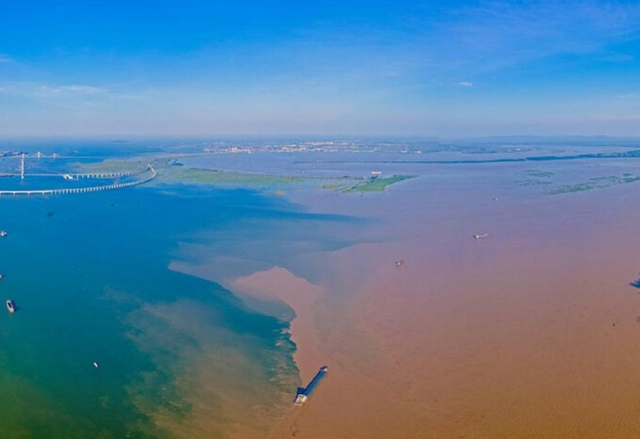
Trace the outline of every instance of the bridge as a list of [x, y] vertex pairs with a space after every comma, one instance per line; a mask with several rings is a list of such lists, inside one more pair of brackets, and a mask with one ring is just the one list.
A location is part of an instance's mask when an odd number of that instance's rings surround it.
[[[157, 172], [149, 162], [147, 169], [142, 172], [150, 171], [150, 174], [138, 180], [124, 183], [117, 183], [106, 185], [76, 188], [42, 189], [30, 190], [0, 190], [0, 196], [5, 195], [46, 195], [67, 194], [84, 193], [119, 189], [143, 184], [152, 180], [157, 177]], [[114, 178], [122, 176], [137, 175], [131, 172], [108, 172], [106, 173], [67, 174], [25, 174], [28, 176], [63, 177], [67, 179], [74, 179], [68, 177], [83, 178]], [[12, 175], [19, 176], [24, 174], [0, 174], [3, 175]]]
[[0, 177], [18, 176], [33, 177], [51, 177], [60, 178], [60, 177], [71, 180], [86, 178], [101, 179], [112, 178], [135, 175], [135, 172], [113, 172], [91, 173], [17, 173], [10, 173], [0, 172]]

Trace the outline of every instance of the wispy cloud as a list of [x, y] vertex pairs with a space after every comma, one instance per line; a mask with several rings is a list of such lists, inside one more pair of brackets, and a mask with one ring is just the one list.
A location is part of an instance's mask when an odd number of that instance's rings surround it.
[[640, 120], [640, 114], [628, 114], [624, 115], [607, 115], [601, 116], [596, 118], [596, 120], [603, 121], [610, 121], [608, 122], [615, 121], [635, 121]]
[[[439, 25], [425, 33], [425, 38], [419, 43], [429, 47], [424, 53], [429, 60], [445, 69], [470, 69], [474, 72], [485, 72], [538, 59], [565, 54], [587, 55], [602, 52], [608, 45], [640, 37], [640, 5], [613, 1], [589, 0], [584, 1], [566, 0], [514, 1], [500, 0], [480, 2], [478, 6], [457, 9], [447, 15]], [[627, 57], [627, 54], [618, 54], [617, 57]]]
[[[412, 19], [394, 27], [361, 28], [356, 25], [344, 28], [327, 29], [323, 27], [307, 29], [300, 41], [274, 47], [262, 57], [269, 60], [276, 59], [284, 71], [281, 75], [291, 84], [290, 76], [309, 78], [333, 84], [341, 82], [349, 87], [356, 87], [361, 84], [368, 89], [380, 86], [417, 84], [422, 85], [449, 82], [448, 78], [464, 76], [466, 80], [456, 84], [461, 87], [470, 87], [478, 75], [492, 74], [541, 60], [566, 55], [590, 57], [601, 62], [630, 62], [636, 58], [615, 45], [640, 37], [640, 5], [611, 0], [487, 0], [475, 2], [475, 6], [447, 9], [441, 15], [419, 11], [412, 15]], [[263, 75], [261, 70], [262, 77], [269, 81], [277, 75]], [[250, 60], [262, 59], [259, 53]]]
[[0, 63], [8, 63], [13, 61], [14, 60], [10, 57], [4, 54], [0, 54]]
[[41, 97], [58, 97], [80, 95], [92, 95], [104, 92], [103, 88], [85, 85], [66, 85], [60, 86], [40, 85], [38, 89], [36, 90], [35, 95]]
[[634, 99], [638, 97], [638, 94], [636, 93], [627, 93], [623, 94], [620, 94], [613, 96], [617, 99], [627, 100], [630, 99]]

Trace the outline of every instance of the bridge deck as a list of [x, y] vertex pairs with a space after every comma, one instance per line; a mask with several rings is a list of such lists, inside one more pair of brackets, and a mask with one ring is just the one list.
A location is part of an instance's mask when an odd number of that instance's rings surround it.
[[[152, 180], [157, 177], [157, 172], [149, 163], [147, 170], [151, 171], [151, 175], [142, 179], [130, 182], [80, 188], [41, 189], [31, 190], [0, 190], [0, 195], [47, 195], [60, 194], [83, 193], [118, 189], [143, 184]], [[113, 177], [133, 175], [133, 173], [95, 173], [93, 174], [67, 174], [65, 175], [88, 176], [104, 176], [109, 175]], [[66, 174], [43, 174], [47, 176], [62, 176]], [[105, 177], [94, 177], [97, 178], [107, 178]], [[11, 174], [2, 174], [6, 176]]]

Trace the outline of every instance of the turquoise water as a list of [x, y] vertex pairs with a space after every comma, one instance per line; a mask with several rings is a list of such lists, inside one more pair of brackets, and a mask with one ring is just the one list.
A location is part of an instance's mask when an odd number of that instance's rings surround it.
[[[348, 245], [348, 240], [331, 239], [317, 231], [321, 223], [327, 227], [354, 227], [350, 218], [310, 214], [280, 198], [264, 196], [252, 191], [160, 186], [99, 193], [49, 197], [0, 198], [0, 228], [10, 232], [0, 243], [0, 299], [13, 299], [19, 310], [13, 315], [0, 312], [0, 434], [1, 438], [171, 438], [177, 429], [198, 414], [205, 399], [218, 427], [208, 437], [222, 436], [229, 423], [242, 421], [222, 401], [250, 399], [264, 413], [281, 410], [284, 395], [293, 394], [298, 384], [297, 371], [291, 359], [294, 347], [285, 332], [288, 322], [249, 310], [233, 294], [218, 285], [169, 270], [168, 265], [177, 258], [197, 262], [200, 253], [188, 249], [215, 246], [215, 237], [224, 236], [226, 242], [215, 251], [231, 253], [237, 261], [246, 258], [250, 264], [224, 268], [237, 273], [282, 264], [311, 249], [333, 249]], [[266, 241], [283, 243], [273, 252], [255, 245]], [[204, 394], [198, 381], [203, 370], [207, 378]]]

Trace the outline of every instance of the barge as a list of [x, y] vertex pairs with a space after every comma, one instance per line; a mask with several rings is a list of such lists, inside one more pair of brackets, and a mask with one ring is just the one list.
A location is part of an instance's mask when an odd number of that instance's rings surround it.
[[313, 392], [320, 382], [328, 372], [328, 366], [322, 366], [314, 377], [310, 382], [305, 388], [299, 388], [298, 392], [295, 398], [294, 403], [296, 405], [302, 405], [306, 403]]

